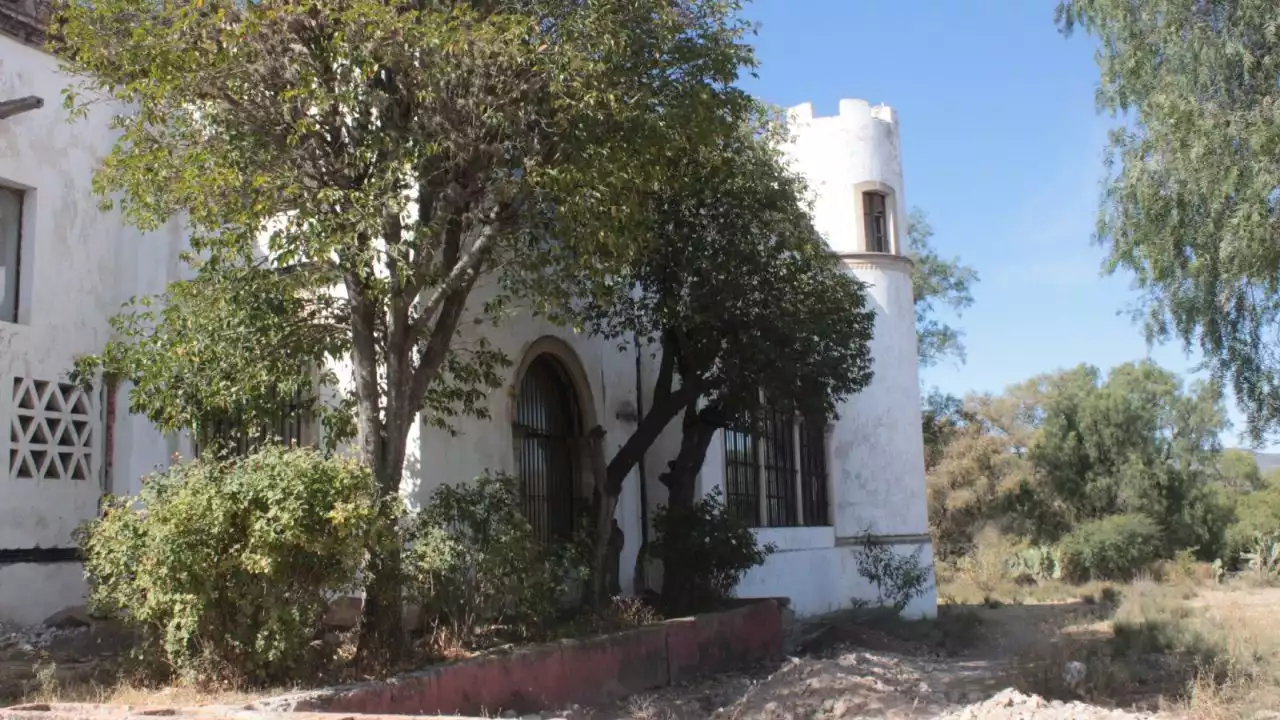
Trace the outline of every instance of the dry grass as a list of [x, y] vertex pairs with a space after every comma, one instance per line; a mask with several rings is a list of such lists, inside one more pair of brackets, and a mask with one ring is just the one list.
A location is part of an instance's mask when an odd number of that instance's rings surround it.
[[[1022, 647], [1011, 658], [1015, 684], [1023, 691], [1063, 700], [1079, 699], [1098, 704], [1166, 710], [1196, 720], [1246, 717], [1259, 710], [1280, 708], [1280, 627], [1274, 617], [1280, 591], [1235, 586], [1193, 586], [1185, 578], [1177, 582], [1158, 582], [1149, 577], [1119, 588], [1111, 599], [1098, 599], [1093, 616], [1068, 613], [1049, 616], [1029, 633], [1042, 640]], [[1084, 674], [1073, 678], [1067, 667], [1078, 662]]]
[[251, 693], [235, 689], [213, 690], [181, 685], [147, 686], [122, 680], [114, 684], [106, 684], [94, 681], [80, 682], [68, 682], [60, 678], [56, 664], [43, 664], [35, 667], [35, 687], [22, 698], [21, 703], [86, 703], [140, 706], [176, 706], [189, 707], [215, 705], [241, 705], [261, 697], [288, 692], [287, 689]]

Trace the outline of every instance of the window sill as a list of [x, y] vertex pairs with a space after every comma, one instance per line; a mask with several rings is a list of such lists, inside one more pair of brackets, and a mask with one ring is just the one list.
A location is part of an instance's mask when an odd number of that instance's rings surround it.
[[774, 544], [779, 552], [783, 552], [830, 548], [835, 547], [835, 529], [831, 526], [813, 526], [809, 527], [770, 527], [752, 528], [761, 544], [770, 543]]

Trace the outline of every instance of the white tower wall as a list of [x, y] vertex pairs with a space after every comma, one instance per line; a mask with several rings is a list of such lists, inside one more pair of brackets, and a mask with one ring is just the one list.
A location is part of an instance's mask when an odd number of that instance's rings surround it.
[[[869, 303], [876, 313], [872, 350], [874, 378], [869, 386], [843, 403], [831, 434], [830, 452], [836, 546], [850, 548], [864, 534], [903, 553], [919, 553], [920, 560], [932, 566], [932, 550], [929, 536], [911, 263], [904, 255], [906, 239], [905, 203], [897, 117], [892, 109], [858, 100], [841, 100], [837, 116], [814, 118], [812, 104], [801, 105], [790, 111], [792, 142], [787, 151], [794, 167], [809, 180], [815, 223], [850, 273], [866, 284]], [[868, 252], [863, 209], [863, 193], [874, 192], [884, 196], [889, 225], [887, 252]], [[932, 588], [908, 610], [913, 614], [936, 614], [936, 590]]]

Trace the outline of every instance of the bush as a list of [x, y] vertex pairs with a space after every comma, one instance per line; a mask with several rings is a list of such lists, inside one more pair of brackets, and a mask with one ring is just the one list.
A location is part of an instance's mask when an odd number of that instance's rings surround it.
[[541, 545], [520, 507], [517, 482], [508, 476], [482, 476], [470, 483], [441, 486], [411, 524], [406, 565], [409, 576], [409, 593], [421, 603], [426, 625], [434, 631], [437, 644], [475, 646], [494, 633], [526, 639], [543, 636], [554, 619], [566, 590], [566, 582], [581, 555], [566, 547], [555, 552]]
[[78, 530], [94, 610], [117, 617], [141, 632], [141, 658], [167, 667], [188, 680], [258, 684], [275, 683], [297, 678], [325, 660], [310, 647], [320, 634], [330, 593], [352, 591], [377, 521], [375, 486], [370, 473], [353, 461], [327, 458], [312, 450], [270, 447], [247, 457], [231, 461], [199, 460], [176, 465], [145, 481], [139, 497], [107, 498], [102, 516]]
[[1157, 559], [1161, 545], [1161, 531], [1154, 521], [1144, 515], [1129, 514], [1112, 516], [1078, 525], [1074, 530], [1062, 539], [1059, 545], [1059, 560], [1062, 577], [1068, 581], [1081, 582], [1092, 580], [1129, 580]]
[[719, 607], [732, 596], [734, 589], [747, 571], [762, 564], [776, 548], [772, 544], [760, 545], [751, 529], [728, 512], [723, 502], [721, 490], [717, 487], [687, 508], [659, 506], [653, 518], [655, 533], [652, 549], [653, 555], [663, 559], [664, 595], [665, 609], [670, 615], [706, 611]]
[[927, 589], [932, 573], [919, 559], [920, 549], [909, 555], [901, 555], [887, 545], [874, 540], [869, 532], [864, 535], [856, 559], [859, 573], [877, 588], [877, 606], [892, 609], [895, 614], [900, 614], [912, 600], [918, 597]]

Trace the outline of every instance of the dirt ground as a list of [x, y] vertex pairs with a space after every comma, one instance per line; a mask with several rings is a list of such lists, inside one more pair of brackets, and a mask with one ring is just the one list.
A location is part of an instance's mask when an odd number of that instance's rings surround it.
[[879, 628], [847, 615], [824, 618], [801, 630], [804, 639], [782, 666], [761, 668], [757, 672], [728, 675], [632, 698], [608, 707], [574, 708], [564, 714], [571, 720], [634, 718], [638, 720], [690, 720], [708, 718], [718, 720], [828, 718], [882, 718], [1003, 717], [999, 709], [1008, 708], [1010, 717], [1080, 718], [1139, 717], [1062, 701], [1044, 700], [1038, 714], [1031, 714], [1039, 699], [1002, 690], [1018, 686], [1020, 675], [1010, 662], [1047, 639], [1046, 628], [1086, 627], [1099, 621], [1105, 609], [1077, 602], [1034, 605], [1013, 605], [998, 607], [942, 606], [939, 621], [925, 625], [895, 622]]
[[[1099, 602], [1079, 601], [992, 607], [944, 605], [937, 622], [870, 621], [847, 613], [799, 625], [792, 655], [781, 663], [637, 696], [613, 705], [545, 712], [542, 717], [575, 720], [635, 720], [867, 718], [1148, 718], [1158, 710], [1155, 694], [1126, 696], [1116, 710], [1117, 698], [1091, 698], [1071, 691], [1071, 653], [1053, 653], [1053, 647], [1079, 647], [1093, 637], [1103, 641], [1111, 633], [1107, 618], [1114, 608]], [[98, 626], [53, 631], [41, 636], [0, 630], [0, 705], [35, 698], [86, 701], [142, 702], [136, 691], [122, 690], [112, 682], [123, 637]], [[1204, 591], [1187, 602], [1198, 611], [1239, 619], [1239, 607], [1258, 614], [1254, 621], [1268, 623], [1280, 601], [1280, 589]], [[203, 697], [172, 690], [161, 696], [150, 695], [144, 701], [171, 704], [228, 703], [241, 698]], [[1044, 692], [1046, 686], [1061, 687], [1061, 692]]]

